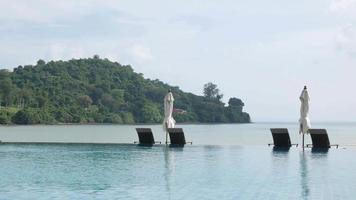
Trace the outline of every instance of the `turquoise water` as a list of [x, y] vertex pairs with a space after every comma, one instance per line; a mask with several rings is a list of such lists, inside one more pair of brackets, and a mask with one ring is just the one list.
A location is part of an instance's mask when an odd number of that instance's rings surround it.
[[6, 144], [0, 146], [0, 199], [7, 199], [288, 199], [354, 199], [356, 193], [355, 150], [347, 149], [333, 149], [326, 153], [312, 153], [309, 149], [304, 153], [293, 147], [289, 152], [279, 152], [267, 147], [194, 145], [183, 148], [166, 148], [165, 146], [141, 147], [135, 145], [75, 144]]
[[[272, 140], [267, 127], [288, 127], [294, 140], [299, 140], [298, 134], [292, 135], [294, 124], [255, 124], [253, 125], [212, 125], [189, 125], [184, 127], [188, 138], [196, 143], [180, 148], [171, 148], [161, 145], [150, 147], [142, 147], [131, 144], [19, 144], [9, 143], [0, 145], [0, 199], [190, 199], [354, 199], [356, 195], [356, 158], [355, 160], [356, 148], [347, 145], [353, 144], [355, 137], [353, 133], [356, 129], [354, 124], [323, 124], [328, 128], [332, 143], [341, 143], [342, 147], [338, 149], [333, 148], [326, 152], [312, 152], [309, 148], [304, 152], [299, 148], [294, 147], [287, 151], [275, 151], [265, 144]], [[29, 127], [0, 127], [0, 138], [5, 141], [26, 141], [33, 140], [42, 135], [47, 136], [42, 140], [49, 142], [53, 141], [86, 142], [97, 140], [101, 142], [122, 142], [136, 140], [134, 131], [132, 138], [128, 133], [121, 135], [117, 131], [130, 130], [132, 126], [31, 126]], [[153, 126], [155, 133], [159, 139], [160, 126]], [[77, 131], [88, 130], [86, 138], [84, 132]], [[233, 144], [240, 139], [244, 142]], [[74, 134], [70, 141], [69, 133]], [[199, 145], [199, 137], [203, 141]], [[223, 139], [216, 139], [219, 135]]]

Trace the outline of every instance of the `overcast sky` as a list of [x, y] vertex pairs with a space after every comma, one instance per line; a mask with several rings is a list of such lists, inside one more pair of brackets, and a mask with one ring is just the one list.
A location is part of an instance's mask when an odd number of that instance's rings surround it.
[[0, 68], [12, 68], [20, 65], [36, 63], [37, 59], [52, 60], [91, 57], [95, 54], [126, 64], [132, 65], [135, 71], [142, 73], [148, 78], [161, 80], [170, 84], [178, 86], [185, 91], [201, 94], [203, 85], [210, 81], [217, 84], [224, 95], [224, 102], [233, 95], [240, 98], [246, 103], [245, 110], [250, 113], [253, 121], [297, 121], [299, 113], [299, 96], [304, 85], [308, 86], [311, 99], [310, 121], [356, 121], [356, 0], [300, 0], [296, 1], [274, 0], [269, 1], [259, 0], [242, 1], [236, 0], [172, 0], [128, 1], [100, 0], [0, 0]]

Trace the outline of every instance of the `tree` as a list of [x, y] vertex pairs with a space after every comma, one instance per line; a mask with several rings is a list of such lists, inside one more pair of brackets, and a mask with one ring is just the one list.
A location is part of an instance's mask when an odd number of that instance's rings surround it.
[[230, 107], [243, 107], [244, 105], [244, 104], [241, 99], [240, 99], [233, 97], [229, 99], [228, 103]]
[[37, 124], [41, 122], [40, 116], [38, 110], [37, 112], [31, 109], [24, 109], [19, 111], [12, 117], [12, 121], [17, 124]]
[[128, 112], [123, 112], [125, 113], [121, 113], [121, 117], [124, 123], [127, 124], [131, 124], [135, 123], [134, 117], [133, 117], [132, 113]]
[[5, 103], [5, 106], [10, 106], [8, 105], [12, 104], [13, 98], [14, 100], [12, 93], [15, 88], [13, 84], [12, 83], [11, 79], [7, 78], [3, 78], [5, 79], [0, 80], [0, 94]]
[[43, 60], [41, 59], [37, 61], [37, 65], [45, 65], [47, 63]]
[[142, 118], [144, 122], [152, 123], [156, 123], [161, 121], [162, 119], [162, 117], [159, 110], [155, 105], [148, 103], [146, 104], [145, 104], [141, 111], [142, 115]]
[[88, 108], [93, 102], [91, 98], [87, 95], [82, 95], [78, 97], [78, 100], [80, 104], [86, 108]]
[[10, 124], [11, 122], [11, 118], [10, 114], [11, 116], [10, 112], [6, 111], [2, 111], [1, 113], [0, 111], [0, 124]]
[[39, 109], [40, 108], [46, 107], [48, 100], [48, 98], [44, 96], [37, 96], [36, 99]]
[[111, 92], [112, 96], [115, 100], [116, 102], [120, 104], [124, 103], [124, 90], [120, 89], [113, 89]]
[[204, 96], [209, 99], [213, 100], [217, 100], [220, 101], [222, 99], [223, 95], [224, 94], [220, 94], [220, 90], [218, 89], [217, 85], [210, 82], [204, 85]]
[[[185, 112], [175, 114], [176, 120], [180, 122], [199, 122], [203, 123], [216, 122], [248, 122], [250, 116], [246, 113], [242, 113], [243, 101], [232, 98], [227, 108], [221, 101], [222, 96], [216, 84], [208, 83], [204, 85], [204, 97], [182, 91], [179, 87], [174, 87], [160, 81], [147, 79], [140, 73], [136, 73], [130, 65], [124, 65], [94, 56], [93, 58], [83, 59], [73, 59], [66, 61], [47, 61], [39, 60], [36, 65], [17, 66], [12, 73], [8, 70], [0, 70], [0, 105], [8, 106], [0, 109], [0, 123], [13, 123], [17, 124], [46, 123], [119, 123], [131, 124], [136, 122], [143, 123], [161, 123], [163, 111], [163, 99], [168, 90], [172, 90], [175, 100], [175, 107]], [[10, 113], [6, 115], [6, 110]]]
[[98, 88], [94, 87], [94, 89], [90, 94], [91, 97], [94, 102], [98, 102], [98, 101], [102, 96], [104, 93], [104, 91], [100, 88]]
[[102, 104], [109, 108], [109, 109], [113, 109], [115, 106], [115, 101], [113, 97], [109, 94], [104, 94], [103, 96], [102, 94], [101, 100]]
[[123, 123], [123, 121], [120, 115], [118, 114], [108, 114], [105, 118], [103, 122], [106, 123], [121, 124]]
[[241, 113], [243, 109], [244, 104], [241, 99], [240, 99], [233, 97], [234, 98], [230, 98], [228, 102], [229, 106], [229, 108], [232, 112], [236, 112]]
[[0, 69], [0, 80], [2, 80], [6, 78], [9, 78], [11, 74], [9, 71], [10, 70], [4, 69]]

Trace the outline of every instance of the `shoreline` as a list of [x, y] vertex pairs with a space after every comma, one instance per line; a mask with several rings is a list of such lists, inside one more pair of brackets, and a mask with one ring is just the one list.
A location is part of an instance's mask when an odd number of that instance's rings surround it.
[[[26, 126], [146, 126], [151, 126], [162, 125], [162, 123], [142, 123], [126, 124], [104, 123], [57, 123], [53, 124], [0, 124], [0, 127], [17, 127], [21, 126], [25, 127]], [[275, 122], [273, 121], [267, 122], [269, 121], [257, 121], [257, 122], [235, 123], [198, 123], [200, 122], [192, 123], [178, 123], [175, 125], [209, 125], [239, 125], [258, 124], [282, 124], [280, 125], [287, 124], [298, 124], [298, 122], [288, 121]], [[343, 124], [347, 125], [350, 124], [356, 124], [356, 121], [315, 121], [317, 122], [313, 122], [313, 124], [327, 124], [334, 125], [332, 124], [338, 125]]]

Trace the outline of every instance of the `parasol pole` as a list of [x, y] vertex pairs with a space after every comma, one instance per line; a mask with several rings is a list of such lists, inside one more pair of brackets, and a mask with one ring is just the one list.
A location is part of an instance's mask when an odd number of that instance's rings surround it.
[[303, 152], [304, 150], [304, 133], [302, 133], [302, 142]]
[[166, 145], [168, 145], [168, 123], [167, 122], [165, 123], [166, 129]]

